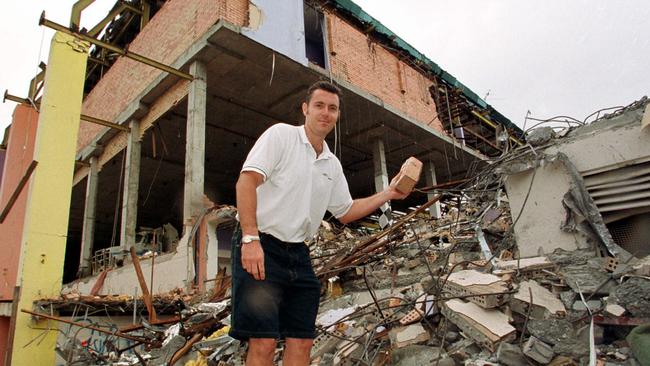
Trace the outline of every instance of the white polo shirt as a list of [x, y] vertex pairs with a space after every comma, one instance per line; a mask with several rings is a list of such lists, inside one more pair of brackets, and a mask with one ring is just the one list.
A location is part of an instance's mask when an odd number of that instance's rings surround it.
[[307, 137], [304, 126], [293, 126], [279, 122], [266, 130], [255, 143], [243, 165], [242, 171], [253, 171], [264, 175], [264, 182], [257, 189], [257, 220], [258, 230], [272, 235], [283, 241], [292, 242], [301, 242], [315, 235], [326, 211], [330, 211], [335, 217], [339, 218], [347, 213], [353, 202], [340, 162], [330, 151], [325, 141], [322, 153], [318, 157]]

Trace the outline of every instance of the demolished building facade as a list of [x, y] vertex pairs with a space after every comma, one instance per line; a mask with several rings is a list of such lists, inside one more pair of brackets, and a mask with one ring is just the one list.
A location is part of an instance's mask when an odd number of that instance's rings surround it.
[[[61, 253], [52, 281], [67, 284], [28, 299], [35, 309], [18, 306], [19, 286], [28, 277], [19, 271], [22, 240], [14, 224], [1, 224], [14, 230], [2, 293], [2, 327], [12, 334], [16, 327], [33, 327], [33, 319], [48, 319], [46, 331], [33, 329], [30, 338], [9, 339], [8, 349], [29, 349], [38, 343], [39, 332], [60, 333], [49, 346], [60, 363], [153, 364], [241, 364], [246, 347], [227, 337], [229, 244], [234, 218], [234, 184], [245, 155], [261, 132], [275, 122], [298, 124], [303, 90], [318, 78], [332, 80], [344, 89], [341, 119], [329, 144], [341, 160], [354, 197], [382, 190], [407, 157], [415, 156], [424, 161], [424, 188], [401, 206], [392, 207], [394, 224], [384, 227], [373, 222], [353, 229], [326, 223], [310, 248], [324, 290], [313, 362], [320, 364], [397, 364], [401, 363], [474, 364], [534, 362], [568, 365], [591, 357], [579, 341], [568, 346], [545, 329], [544, 322], [556, 322], [574, 334], [595, 311], [614, 310], [617, 321], [626, 313], [642, 324], [644, 298], [626, 299], [615, 290], [625, 285], [603, 268], [601, 279], [611, 280], [606, 290], [582, 283], [580, 274], [605, 261], [642, 274], [647, 240], [640, 249], [607, 234], [620, 219], [636, 220], [646, 212], [635, 195], [610, 211], [605, 200], [593, 198], [598, 211], [577, 221], [570, 235], [559, 229], [570, 225], [555, 215], [572, 213], [562, 199], [572, 186], [571, 173], [545, 172], [558, 163], [541, 157], [563, 152], [586, 184], [587, 195], [607, 197], [611, 182], [633, 180], [619, 186], [642, 185], [633, 193], [644, 195], [643, 175], [614, 171], [614, 180], [599, 175], [650, 161], [648, 130], [639, 128], [644, 102], [619, 114], [625, 123], [605, 119], [541, 147], [523, 144], [522, 132], [468, 89], [350, 1], [169, 1], [161, 2], [134, 1], [142, 15], [123, 8], [103, 38], [172, 67], [167, 71], [95, 48], [89, 52], [95, 60], [88, 63], [70, 197], [65, 257]], [[32, 166], [28, 151], [4, 169], [2, 203], [18, 192], [14, 207], [26, 207], [27, 194], [13, 188]], [[12, 141], [35, 139], [38, 114], [32, 105], [19, 105], [9, 137], [7, 161], [12, 159]], [[587, 159], [593, 140], [615, 136], [608, 159]], [[20, 209], [12, 208], [6, 219], [21, 221]], [[593, 293], [602, 306], [594, 309], [588, 305]], [[620, 356], [621, 362], [632, 362], [630, 351]], [[608, 360], [615, 360], [620, 349], [612, 348]], [[113, 124], [89, 124], [88, 117]], [[643, 282], [628, 285], [643, 292]]]

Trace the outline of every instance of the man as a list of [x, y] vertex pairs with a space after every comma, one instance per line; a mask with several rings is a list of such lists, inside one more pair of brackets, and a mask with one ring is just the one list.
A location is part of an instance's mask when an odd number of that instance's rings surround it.
[[233, 237], [233, 305], [230, 335], [235, 338], [249, 341], [247, 366], [271, 365], [276, 347], [276, 339], [286, 339], [283, 363], [284, 366], [308, 365], [310, 352], [315, 334], [315, 320], [317, 315], [320, 295], [320, 284], [313, 271], [307, 246], [303, 242], [315, 234], [326, 211], [330, 212], [344, 224], [366, 216], [389, 200], [402, 199], [408, 196], [394, 189], [395, 178], [388, 189], [367, 198], [352, 200], [340, 162], [330, 151], [325, 140], [336, 124], [339, 114], [341, 91], [329, 82], [319, 81], [309, 88], [302, 109], [305, 119], [304, 125], [298, 127], [280, 123], [274, 125], [263, 133], [251, 150], [244, 164], [236, 187], [238, 212], [241, 230]]

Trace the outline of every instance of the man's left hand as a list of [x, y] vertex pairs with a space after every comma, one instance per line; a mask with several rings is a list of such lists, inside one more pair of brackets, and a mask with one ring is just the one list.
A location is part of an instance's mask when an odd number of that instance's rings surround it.
[[390, 200], [396, 199], [401, 200], [407, 197], [411, 192], [403, 193], [396, 189], [397, 183], [403, 172], [399, 172], [391, 181], [389, 185], [386, 190]]

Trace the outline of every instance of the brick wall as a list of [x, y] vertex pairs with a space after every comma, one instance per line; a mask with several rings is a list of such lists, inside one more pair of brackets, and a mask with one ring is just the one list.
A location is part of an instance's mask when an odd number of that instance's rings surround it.
[[420, 122], [428, 125], [438, 130], [444, 131], [440, 122], [436, 117], [436, 108], [428, 90], [432, 82], [410, 66], [400, 60], [394, 55], [377, 43], [372, 41], [364, 34], [345, 21], [332, 14], [325, 14], [329, 34], [327, 38], [329, 50], [336, 54], [329, 54], [329, 63], [333, 74], [379, 98], [385, 103]]
[[[242, 26], [248, 21], [248, 0], [168, 0], [129, 46], [130, 50], [166, 64], [172, 64], [195, 41], [220, 19]], [[83, 101], [83, 113], [95, 117], [112, 121], [162, 72], [153, 67], [122, 57], [109, 70]], [[83, 149], [104, 127], [81, 121], [77, 150]]]

